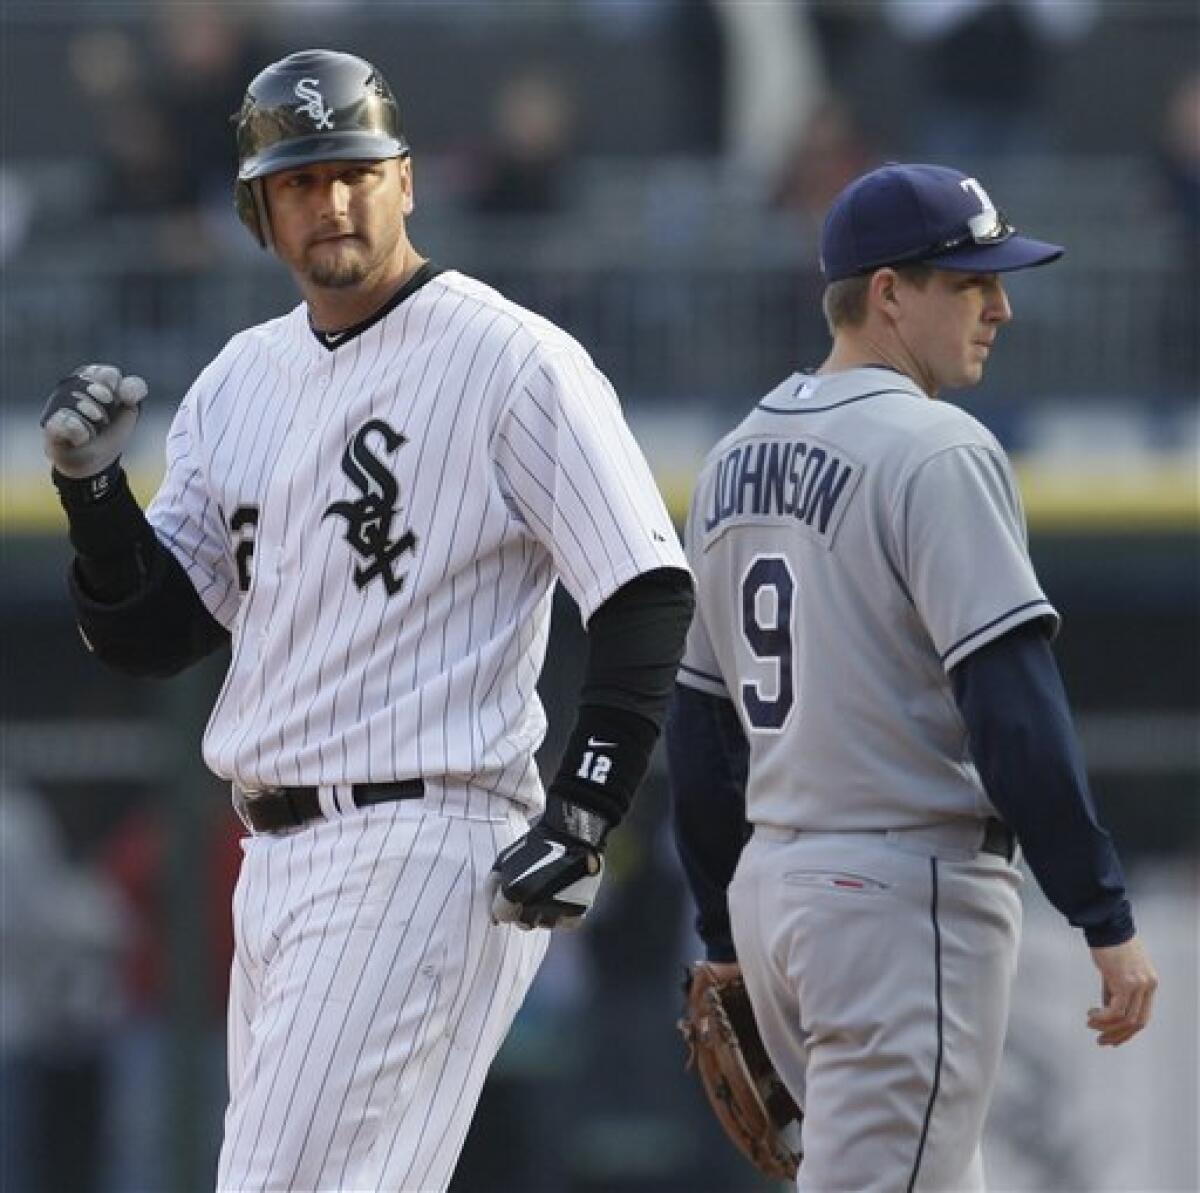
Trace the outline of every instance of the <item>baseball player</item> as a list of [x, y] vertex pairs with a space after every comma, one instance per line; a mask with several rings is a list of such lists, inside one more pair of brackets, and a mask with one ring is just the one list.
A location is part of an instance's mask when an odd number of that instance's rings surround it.
[[833, 201], [820, 240], [832, 350], [823, 366], [785, 379], [710, 453], [697, 484], [684, 540], [697, 580], [697, 605], [667, 731], [677, 838], [710, 959], [741, 967], [771, 1059], [805, 1113], [799, 1190], [980, 1190], [979, 1142], [1001, 1055], [1021, 923], [1017, 842], [1048, 899], [1084, 934], [1101, 981], [1101, 1003], [1086, 1016], [1101, 1045], [1121, 1045], [1147, 1024], [1157, 978], [1135, 930], [1118, 857], [1096, 814], [1049, 641], [1060, 621], [1031, 568], [1021, 502], [1002, 447], [973, 417], [936, 399], [942, 390], [976, 384], [1011, 311], [1002, 274], [1056, 260], [1061, 248], [1017, 235], [977, 180], [938, 165], [888, 165], [856, 179]]
[[[229, 782], [248, 833], [234, 905], [236, 948], [229, 1011], [229, 1101], [217, 1181], [220, 1190], [442, 1190], [448, 1185], [488, 1068], [545, 952], [549, 927], [579, 924], [601, 880], [605, 842], [640, 782], [665, 709], [692, 609], [691, 579], [666, 510], [605, 378], [571, 337], [472, 278], [433, 266], [408, 241], [414, 173], [391, 89], [370, 63], [344, 53], [313, 49], [271, 64], [251, 82], [237, 121], [236, 209], [249, 230], [290, 269], [304, 301], [288, 314], [235, 335], [185, 395], [169, 434], [165, 480], [143, 515], [119, 466], [147, 386], [111, 364], [86, 366], [57, 385], [43, 414], [44, 438], [76, 551], [69, 582], [83, 634], [98, 658], [131, 674], [168, 676], [227, 642], [233, 655], [203, 740], [206, 763]], [[587, 622], [591, 649], [575, 724], [559, 770], [544, 794], [534, 759], [546, 722], [534, 688], [546, 650], [553, 587], [561, 578]]]

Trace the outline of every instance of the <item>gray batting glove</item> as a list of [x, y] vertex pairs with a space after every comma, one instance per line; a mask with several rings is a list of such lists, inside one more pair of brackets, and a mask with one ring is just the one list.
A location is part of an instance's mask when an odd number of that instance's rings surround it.
[[48, 399], [41, 416], [44, 452], [59, 473], [69, 478], [84, 479], [100, 474], [121, 456], [132, 434], [142, 402], [149, 392], [145, 380], [136, 376], [124, 376], [116, 366], [90, 363], [79, 368], [58, 383]]

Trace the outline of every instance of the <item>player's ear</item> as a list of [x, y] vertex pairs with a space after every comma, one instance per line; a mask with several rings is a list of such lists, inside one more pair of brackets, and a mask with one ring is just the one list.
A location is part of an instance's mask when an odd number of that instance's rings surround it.
[[411, 215], [414, 208], [413, 172], [411, 156], [407, 155], [398, 159], [399, 180], [402, 192], [402, 209], [405, 217]]
[[871, 274], [868, 287], [868, 306], [877, 310], [891, 320], [895, 319], [899, 312], [898, 287], [899, 276], [894, 269], [885, 267], [876, 270]]

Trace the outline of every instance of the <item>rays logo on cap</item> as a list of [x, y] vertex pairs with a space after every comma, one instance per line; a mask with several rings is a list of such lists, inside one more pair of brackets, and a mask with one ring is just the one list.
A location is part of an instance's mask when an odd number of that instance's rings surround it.
[[320, 80], [315, 78], [302, 78], [296, 84], [294, 90], [295, 95], [304, 102], [300, 104], [298, 110], [304, 112], [313, 122], [316, 129], [332, 129], [334, 125], [332, 118], [332, 109], [328, 108], [319, 89]]
[[985, 244], [1003, 241], [1010, 235], [1012, 230], [1006, 226], [1006, 222], [1000, 214], [982, 185], [973, 176], [961, 179], [959, 185], [963, 190], [973, 195], [981, 204], [981, 211], [967, 220], [967, 224], [976, 243]]

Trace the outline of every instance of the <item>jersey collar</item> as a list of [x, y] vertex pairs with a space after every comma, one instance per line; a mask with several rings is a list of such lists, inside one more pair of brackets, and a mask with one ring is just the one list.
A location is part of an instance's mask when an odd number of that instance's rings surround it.
[[310, 330], [320, 346], [331, 352], [351, 341], [382, 319], [416, 291], [443, 271], [431, 262], [426, 260], [410, 277], [383, 305], [367, 318], [349, 328], [331, 333], [318, 330], [309, 325]]

